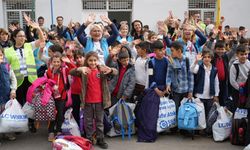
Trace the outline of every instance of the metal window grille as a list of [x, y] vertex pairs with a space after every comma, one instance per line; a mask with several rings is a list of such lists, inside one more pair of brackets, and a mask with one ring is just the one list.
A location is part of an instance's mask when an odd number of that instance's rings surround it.
[[26, 24], [23, 17], [23, 12], [24, 12], [29, 15], [31, 14], [33, 5], [32, 0], [7, 0], [3, 1], [4, 6], [5, 14], [7, 21], [7, 27], [11, 22], [16, 21], [18, 21], [19, 22], [21, 27], [24, 27]]
[[204, 11], [203, 15], [205, 15], [203, 17], [205, 21], [206, 18], [210, 18], [211, 20], [215, 20], [215, 12], [211, 11]]
[[133, 4], [132, 0], [109, 0], [109, 10], [119, 10], [117, 9], [122, 10], [132, 10], [132, 2]]
[[207, 9], [210, 8], [212, 9], [216, 8], [216, 0], [189, 0], [189, 7], [188, 5], [189, 9], [194, 9], [203, 8]]
[[88, 10], [92, 10], [90, 9], [97, 10], [105, 10], [106, 8], [106, 0], [93, 0], [95, 1], [91, 0], [83, 0], [83, 9]]
[[6, 9], [12, 10], [19, 9], [32, 9], [32, 0], [6, 0]]

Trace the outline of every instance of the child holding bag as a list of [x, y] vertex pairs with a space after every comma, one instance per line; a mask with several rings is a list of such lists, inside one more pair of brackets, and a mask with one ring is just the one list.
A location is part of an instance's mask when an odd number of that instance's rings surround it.
[[[15, 99], [16, 97], [17, 81], [14, 73], [7, 61], [5, 57], [4, 56], [4, 49], [0, 47], [0, 83], [0, 114], [4, 111], [5, 105], [9, 99]], [[9, 140], [15, 140], [16, 138], [13, 133], [4, 134], [6, 135], [4, 136]]]
[[[57, 112], [56, 119], [55, 121], [51, 121], [49, 127], [49, 132], [48, 141], [52, 142], [54, 139], [55, 125], [57, 134], [60, 134], [61, 132], [61, 127], [64, 120], [64, 111], [66, 103], [69, 98], [67, 95], [67, 91], [69, 88], [69, 82], [68, 80], [64, 81], [64, 77], [68, 78], [69, 70], [75, 68], [75, 65], [69, 62], [71, 61], [66, 57], [62, 57], [61, 53], [57, 52], [55, 52], [51, 58], [51, 65], [48, 70], [46, 74], [48, 78], [53, 80], [57, 83], [56, 84], [53, 88], [53, 92], [52, 94], [55, 101], [55, 105]], [[66, 65], [65, 67], [63, 63], [63, 61]]]
[[83, 99], [82, 101], [82, 105], [84, 108], [84, 121], [85, 125], [86, 137], [92, 141], [92, 143], [94, 139], [92, 137], [94, 132], [93, 127], [93, 120], [94, 118], [96, 123], [97, 145], [101, 148], [106, 149], [108, 148], [108, 144], [104, 141], [104, 130], [103, 121], [104, 109], [109, 107], [111, 106], [110, 95], [107, 82], [108, 74], [117, 74], [117, 70], [113, 68], [110, 68], [106, 66], [99, 66], [98, 63], [99, 58], [97, 53], [92, 51], [88, 52], [85, 58], [84, 66], [83, 67], [79, 67], [70, 71], [70, 74], [74, 76], [80, 76], [82, 80], [82, 95]]

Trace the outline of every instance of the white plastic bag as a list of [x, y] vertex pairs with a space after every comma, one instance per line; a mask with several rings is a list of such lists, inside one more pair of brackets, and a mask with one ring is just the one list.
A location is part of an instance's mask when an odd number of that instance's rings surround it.
[[247, 118], [248, 112], [248, 110], [247, 109], [243, 109], [237, 108], [234, 115], [234, 119], [238, 119]]
[[28, 131], [28, 120], [27, 115], [25, 115], [21, 108], [21, 106], [16, 99], [12, 100], [9, 100], [5, 105], [5, 109], [0, 116], [0, 133], [18, 132], [24, 132]]
[[[197, 130], [201, 130], [206, 128], [206, 122], [205, 111], [204, 104], [201, 102], [199, 98], [192, 98], [192, 100], [196, 105], [195, 104], [198, 114], [198, 126]], [[189, 98], [184, 98], [181, 102], [181, 104], [185, 103], [188, 99]]]
[[250, 144], [243, 149], [245, 150], [250, 150]]
[[63, 150], [82, 150], [82, 148], [75, 143], [64, 139], [56, 139], [53, 143], [53, 150], [60, 150], [58, 149]]
[[71, 108], [69, 108], [65, 113], [64, 117], [65, 117], [64, 121], [61, 128], [62, 128], [62, 132], [65, 133], [69, 133], [74, 136], [81, 136], [80, 132], [79, 127], [72, 114], [73, 109]]
[[175, 102], [167, 97], [161, 97], [160, 99], [159, 112], [157, 122], [157, 132], [159, 133], [176, 126], [177, 125], [176, 120], [176, 107]]
[[28, 118], [34, 119], [35, 110], [33, 104], [28, 102], [26, 102], [23, 107], [22, 109], [25, 114], [26, 114]]
[[232, 114], [228, 109], [226, 112], [224, 107], [219, 107], [218, 110], [219, 115], [218, 116], [217, 121], [213, 124], [212, 128], [214, 141], [222, 141], [226, 139], [230, 136], [231, 132], [232, 122]]

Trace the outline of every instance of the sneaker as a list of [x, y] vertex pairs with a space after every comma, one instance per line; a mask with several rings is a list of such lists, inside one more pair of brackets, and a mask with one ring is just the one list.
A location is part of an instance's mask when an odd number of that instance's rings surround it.
[[14, 134], [10, 133], [6, 134], [5, 133], [5, 137], [10, 141], [12, 141], [16, 140], [16, 136], [15, 138]]
[[97, 139], [97, 141], [96, 146], [97, 144], [100, 148], [104, 149], [108, 149], [108, 144], [104, 141], [103, 137], [102, 139]]
[[49, 133], [48, 140], [49, 142], [53, 142], [55, 139], [54, 133]]

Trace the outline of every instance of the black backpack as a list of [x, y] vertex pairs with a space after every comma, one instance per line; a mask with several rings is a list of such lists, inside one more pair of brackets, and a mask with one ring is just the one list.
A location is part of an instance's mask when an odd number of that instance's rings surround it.
[[247, 120], [244, 118], [240, 119], [233, 119], [232, 124], [232, 131], [230, 136], [230, 140], [231, 144], [236, 145], [245, 145], [246, 139], [247, 124]]

